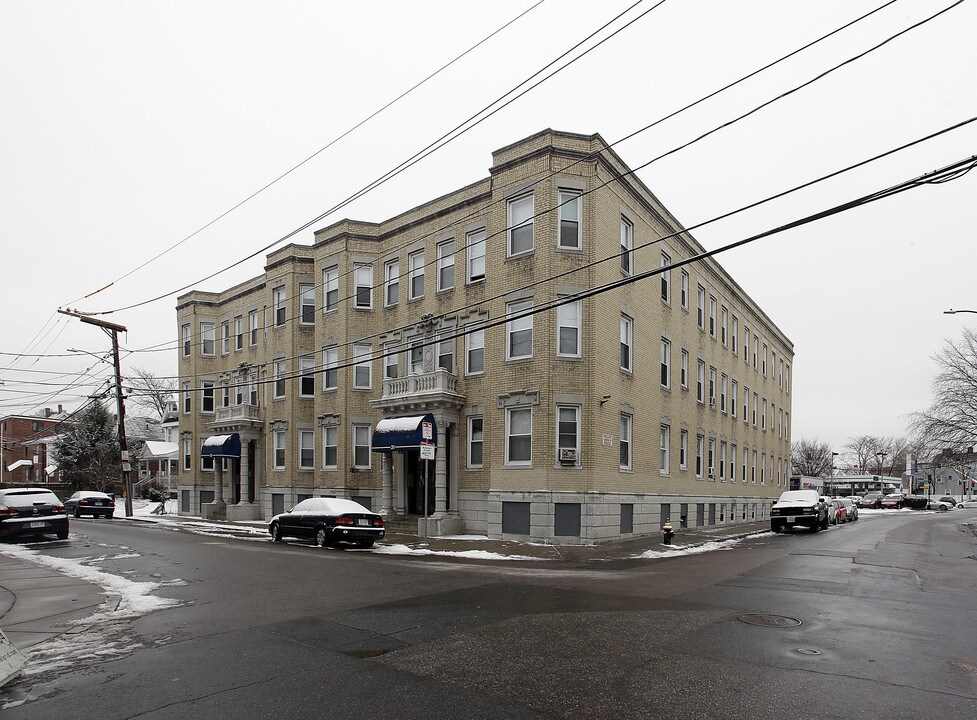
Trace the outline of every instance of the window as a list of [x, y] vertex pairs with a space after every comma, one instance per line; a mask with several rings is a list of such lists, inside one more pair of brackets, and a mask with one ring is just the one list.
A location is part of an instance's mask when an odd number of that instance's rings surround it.
[[249, 322], [250, 346], [253, 347], [257, 346], [258, 342], [258, 315], [256, 310], [249, 313]]
[[784, 362], [782, 358], [780, 361], [780, 365], [778, 385], [783, 390], [784, 372]]
[[627, 219], [622, 216], [621, 221], [620, 235], [621, 253], [620, 257], [621, 261], [621, 268], [624, 273], [630, 275], [633, 268], [633, 224]]
[[710, 367], [709, 374], [709, 403], [711, 408], [715, 408], [716, 404], [716, 385], [717, 371], [715, 367]]
[[215, 325], [211, 322], [200, 323], [201, 353], [202, 356], [214, 356], [216, 349], [216, 342]]
[[744, 384], [743, 395], [744, 399], [743, 410], [743, 418], [744, 422], [749, 423], [749, 387]]
[[274, 469], [284, 469], [286, 461], [286, 431], [282, 430], [278, 430], [274, 432], [273, 442], [274, 456]]
[[424, 296], [424, 275], [425, 271], [424, 262], [424, 251], [419, 251], [409, 254], [408, 259], [409, 299], [413, 300]]
[[388, 343], [383, 346], [384, 358], [384, 380], [398, 378], [398, 361], [399, 353], [395, 343]]
[[742, 482], [746, 483], [748, 479], [749, 449], [745, 446], [743, 450], [742, 463]]
[[765, 486], [766, 472], [765, 474], [766, 466], [766, 452], [761, 453], [760, 472], [760, 484]]
[[281, 398], [285, 397], [286, 393], [285, 366], [285, 359], [278, 359], [273, 362], [274, 388], [274, 398]]
[[699, 328], [703, 330], [705, 329], [705, 290], [700, 284], [697, 288], [697, 323]]
[[299, 469], [314, 469], [314, 430], [299, 430]]
[[230, 348], [230, 329], [228, 321], [223, 321], [221, 325], [221, 338], [222, 346], [221, 354], [225, 355], [229, 354]]
[[632, 318], [622, 314], [620, 324], [620, 368], [629, 372], [632, 371], [632, 355], [633, 333], [633, 322]]
[[733, 314], [731, 322], [731, 350], [734, 355], [737, 353], [737, 343], [738, 321], [737, 317]]
[[663, 337], [661, 340], [660, 378], [660, 384], [666, 388], [670, 388], [670, 341]]
[[688, 460], [688, 431], [683, 428], [680, 432], [680, 456], [679, 454], [680, 469], [686, 469]]
[[183, 471], [190, 471], [192, 468], [192, 457], [191, 444], [192, 442], [190, 437], [185, 437], [183, 441]]
[[468, 233], [466, 237], [467, 247], [467, 268], [468, 282], [474, 282], [483, 280], [485, 276], [485, 246], [486, 232], [484, 228]]
[[399, 260], [388, 261], [384, 266], [384, 302], [385, 306], [397, 305], [399, 298], [399, 287], [400, 265]]
[[575, 466], [580, 464], [580, 446], [579, 442], [580, 434], [580, 408], [576, 406], [557, 406], [557, 461], [562, 465], [568, 465]]
[[242, 350], [244, 344], [243, 340], [244, 336], [243, 325], [243, 316], [239, 316], [234, 319], [235, 337], [235, 350], [238, 351]]
[[681, 304], [682, 308], [688, 310], [689, 304], [689, 284], [690, 278], [689, 274], [686, 270], [682, 270], [680, 277], [680, 284]]
[[754, 332], [753, 339], [753, 354], [752, 358], [753, 360], [752, 364], [754, 370], [758, 369], [758, 354], [759, 344], [758, 335]]
[[766, 377], [767, 371], [767, 367], [768, 347], [766, 343], [763, 343], [762, 348], [762, 360], [761, 371], [763, 376]]
[[789, 394], [790, 390], [790, 368], [788, 364], [785, 368], [785, 375], [784, 388], [785, 392]]
[[580, 219], [581, 215], [581, 192], [562, 190], [559, 193], [560, 208], [559, 213], [559, 232], [558, 247], [564, 249], [581, 249]]
[[215, 413], [215, 384], [212, 382], [202, 382], [201, 413]]
[[234, 397], [236, 405], [242, 405], [244, 402], [244, 387], [241, 383], [234, 386]]
[[726, 475], [727, 451], [727, 442], [723, 439], [720, 443], [720, 449], [719, 462], [717, 468], [720, 481], [725, 481]]
[[762, 408], [761, 417], [761, 430], [766, 430], [767, 399], [762, 397], [761, 410]]
[[339, 298], [339, 275], [338, 268], [334, 267], [323, 270], [323, 289], [325, 301], [324, 302], [323, 312], [325, 313], [338, 310]]
[[249, 400], [251, 406], [258, 406], [258, 382], [257, 373], [254, 373], [248, 376], [249, 390]]
[[323, 428], [323, 469], [336, 469], [338, 464], [338, 448], [337, 427], [333, 426], [327, 426]]
[[222, 383], [221, 392], [221, 406], [227, 408], [230, 404], [230, 389], [226, 383]]
[[684, 348], [681, 352], [680, 382], [682, 388], [688, 388], [689, 357], [689, 353]]
[[286, 299], [284, 286], [273, 289], [274, 321], [275, 326], [278, 327], [285, 325], [286, 315]]
[[470, 416], [468, 419], [468, 455], [467, 466], [470, 468], [481, 468], [483, 465], [483, 446], [484, 442], [483, 427], [483, 417], [479, 416]]
[[784, 438], [786, 441], [789, 437], [789, 412], [785, 411], [784, 416]]
[[716, 442], [715, 438], [708, 438], [707, 454], [707, 477], [711, 480], [715, 480], [715, 461], [716, 457], [715, 453], [716, 447]]
[[631, 415], [622, 413], [620, 416], [620, 441], [619, 464], [620, 468], [624, 470], [630, 470], [632, 467], [632, 429], [633, 419]]
[[468, 375], [482, 374], [484, 371], [484, 330], [475, 330], [470, 332], [466, 336], [466, 371]]
[[368, 264], [359, 264], [354, 267], [354, 307], [358, 309], [372, 309], [373, 266]]
[[532, 427], [532, 412], [530, 408], [512, 408], [507, 410], [506, 419], [506, 454], [505, 461], [507, 465], [531, 465]]
[[703, 476], [703, 468], [705, 440], [704, 436], [701, 434], [697, 434], [696, 443], [696, 456], [695, 473], [696, 477], [701, 479]]
[[324, 381], [323, 386], [323, 390], [335, 390], [338, 386], [338, 348], [327, 348], [323, 350]]
[[437, 353], [437, 368], [446, 370], [449, 372], [454, 373], [455, 340], [453, 336], [453, 329], [439, 337], [436, 347]]
[[728, 309], [724, 304], [720, 311], [720, 325], [721, 343], [725, 348], [728, 344]]
[[755, 428], [757, 425], [758, 396], [759, 395], [755, 391], [753, 394], [752, 413], [752, 424]]
[[723, 373], [720, 380], [720, 409], [722, 413], [727, 413], [727, 395], [728, 379], [727, 375]]
[[558, 355], [566, 357], [580, 357], [581, 353], [580, 343], [581, 327], [581, 302], [578, 300], [558, 306], [557, 311], [558, 339]]
[[440, 291], [454, 288], [455, 244], [453, 239], [437, 244], [437, 266], [438, 270], [437, 289]]
[[704, 404], [705, 400], [705, 390], [704, 386], [705, 380], [705, 364], [703, 360], [698, 360], [697, 367], [697, 401]]
[[734, 378], [731, 383], [730, 411], [731, 417], [735, 418], [737, 414], [737, 395], [738, 383]]
[[662, 424], [660, 428], [660, 475], [669, 475], [669, 441], [670, 429], [668, 425]]
[[358, 468], [371, 468], [371, 426], [367, 424], [353, 424], [353, 454], [354, 466]]
[[711, 337], [716, 338], [717, 332], [717, 301], [715, 297], [710, 296], [709, 301], [709, 333]]
[[[530, 313], [522, 317], [518, 317], [508, 320], [506, 324], [507, 334], [507, 360], [533, 357], [533, 317]], [[530, 310], [532, 306], [532, 300], [524, 300], [507, 304], [506, 309], [507, 316], [511, 316]]]
[[752, 452], [751, 479], [751, 484], [756, 484], [756, 478], [757, 456], [757, 451], [755, 448]]
[[315, 320], [316, 301], [315, 300], [315, 286], [311, 283], [306, 284], [304, 283], [299, 285], [300, 291], [300, 324], [314, 324]]
[[181, 328], [182, 346], [182, 352], [184, 357], [189, 357], [191, 353], [191, 349], [192, 345], [191, 340], [191, 332], [189, 324], [183, 324]]
[[183, 414], [190, 414], [192, 410], [192, 404], [191, 385], [189, 382], [183, 383]]
[[661, 254], [661, 265], [662, 269], [660, 278], [661, 290], [661, 299], [667, 303], [670, 303], [670, 270], [666, 269], [671, 265], [671, 259], [669, 255], [663, 251]]
[[423, 373], [423, 346], [424, 348], [423, 340], [418, 340], [410, 343], [408, 362], [410, 373], [415, 375]]
[[731, 443], [729, 461], [729, 481], [734, 483], [736, 482], [735, 471], [735, 465], [737, 457], [737, 446], [735, 443]]
[[748, 327], [744, 326], [744, 362], [748, 364], [749, 362], [749, 353], [750, 331]]
[[299, 395], [303, 397], [310, 397], [314, 395], [314, 383], [315, 375], [314, 371], [315, 365], [315, 358], [311, 355], [307, 355], [299, 358], [299, 369], [300, 373], [299, 384]]
[[533, 250], [533, 233], [534, 195], [530, 193], [508, 201], [508, 255], [512, 256]]
[[778, 412], [778, 437], [784, 438], [783, 430], [784, 420], [784, 412], [782, 408]]
[[367, 345], [356, 345], [354, 348], [354, 359], [356, 363], [354, 367], [354, 374], [353, 387], [360, 389], [368, 389], [372, 387], [372, 360], [371, 356], [372, 352], [371, 346]]

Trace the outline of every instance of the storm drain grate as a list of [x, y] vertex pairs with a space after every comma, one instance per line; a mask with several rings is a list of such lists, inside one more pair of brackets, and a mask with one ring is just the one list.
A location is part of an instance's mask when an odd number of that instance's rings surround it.
[[738, 616], [738, 620], [745, 623], [758, 626], [781, 628], [795, 627], [801, 625], [802, 621], [798, 619], [789, 617], [769, 614], [747, 614]]

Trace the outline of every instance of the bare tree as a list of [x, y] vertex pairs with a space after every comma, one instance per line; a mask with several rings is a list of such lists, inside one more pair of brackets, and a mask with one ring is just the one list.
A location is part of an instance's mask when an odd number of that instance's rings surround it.
[[176, 380], [158, 377], [151, 371], [138, 367], [133, 367], [124, 383], [128, 391], [130, 401], [138, 408], [154, 412], [161, 420], [163, 419], [167, 402], [172, 399], [176, 388]]
[[878, 460], [875, 455], [880, 452], [883, 439], [872, 435], [860, 435], [849, 439], [843, 447], [846, 460], [854, 474], [864, 475], [877, 468]]
[[833, 451], [828, 443], [817, 440], [801, 439], [792, 443], [791, 448], [791, 462], [794, 472], [811, 477], [821, 477], [830, 475], [833, 463]]
[[964, 328], [960, 340], [947, 340], [941, 351], [932, 357], [940, 369], [933, 381], [931, 390], [933, 402], [928, 409], [912, 414], [912, 425], [914, 432], [935, 448], [956, 450], [971, 446], [977, 438], [977, 332], [972, 328]]

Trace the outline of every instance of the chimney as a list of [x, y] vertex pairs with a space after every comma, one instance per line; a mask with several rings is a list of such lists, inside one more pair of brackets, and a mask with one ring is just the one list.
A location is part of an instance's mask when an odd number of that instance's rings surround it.
[[44, 410], [44, 416], [45, 418], [49, 418], [51, 416], [52, 412], [50, 408], [45, 407]]
[[62, 414], [64, 412], [63, 410], [63, 406], [64, 405], [60, 404], [58, 406], [58, 414]]

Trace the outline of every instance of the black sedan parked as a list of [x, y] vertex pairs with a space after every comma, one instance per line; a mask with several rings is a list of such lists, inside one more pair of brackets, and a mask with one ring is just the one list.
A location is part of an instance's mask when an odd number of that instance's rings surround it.
[[19, 537], [53, 534], [60, 539], [66, 539], [69, 533], [68, 518], [61, 500], [50, 489], [38, 488], [0, 489], [0, 539], [11, 539]]
[[269, 531], [275, 541], [281, 542], [285, 537], [313, 539], [318, 545], [323, 546], [339, 541], [352, 542], [362, 547], [371, 547], [377, 539], [381, 539], [385, 533], [382, 516], [351, 500], [332, 498], [309, 498], [300, 502], [289, 511], [274, 516], [269, 523]]
[[65, 501], [66, 511], [78, 519], [84, 514], [90, 514], [95, 517], [103, 516], [107, 518], [113, 518], [115, 507], [115, 502], [107, 493], [94, 491], [77, 491]]

